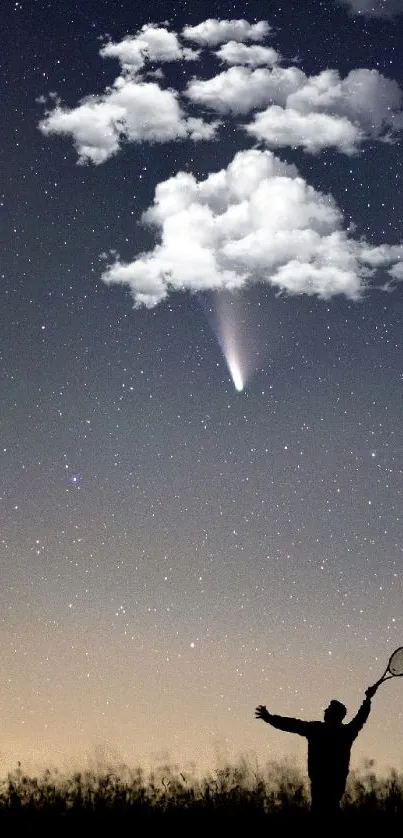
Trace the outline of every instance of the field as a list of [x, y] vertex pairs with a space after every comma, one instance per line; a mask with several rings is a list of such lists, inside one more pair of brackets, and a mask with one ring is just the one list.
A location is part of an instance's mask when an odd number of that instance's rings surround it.
[[[227, 834], [253, 830], [268, 835], [286, 834], [291, 827], [300, 830], [303, 834], [313, 826], [309, 812], [309, 795], [306, 779], [292, 764], [271, 762], [262, 768], [242, 758], [236, 765], [221, 766], [202, 778], [197, 778], [195, 773], [183, 774], [178, 767], [166, 765], [147, 775], [139, 768], [130, 770], [127, 766], [96, 772], [76, 773], [68, 776], [48, 771], [37, 777], [27, 776], [20, 765], [0, 783], [0, 828], [3, 835], [39, 830], [44, 834], [101, 834], [119, 829], [132, 834], [157, 834], [168, 829], [178, 834], [192, 833]], [[340, 816], [340, 829], [347, 832], [390, 825], [402, 827], [403, 823], [403, 775], [391, 770], [388, 776], [378, 777], [369, 761], [360, 773], [351, 773]]]

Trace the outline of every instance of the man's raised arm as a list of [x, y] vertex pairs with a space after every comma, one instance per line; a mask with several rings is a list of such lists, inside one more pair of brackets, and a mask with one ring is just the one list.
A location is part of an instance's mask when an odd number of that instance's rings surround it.
[[375, 693], [377, 688], [377, 684], [372, 687], [369, 687], [366, 691], [366, 697], [362, 703], [356, 715], [347, 726], [351, 733], [352, 739], [355, 739], [367, 720], [371, 709], [371, 699]]
[[295, 733], [302, 736], [307, 736], [308, 731], [309, 722], [294, 718], [270, 714], [265, 705], [259, 705], [255, 711], [255, 717], [268, 723], [275, 728], [285, 731]]

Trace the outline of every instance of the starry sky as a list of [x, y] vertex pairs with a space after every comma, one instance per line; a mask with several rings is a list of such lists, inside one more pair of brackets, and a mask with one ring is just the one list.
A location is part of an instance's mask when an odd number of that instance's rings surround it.
[[[354, 0], [177, 3], [149, 2], [94, 0], [66, 3], [5, 1], [1, 38], [3, 118], [1, 150], [0, 475], [2, 740], [0, 766], [84, 764], [98, 754], [135, 764], [167, 760], [210, 766], [219, 755], [256, 754], [259, 760], [289, 756], [304, 760], [305, 742], [254, 720], [254, 706], [264, 702], [271, 711], [315, 720], [333, 696], [355, 713], [366, 687], [381, 675], [391, 651], [403, 643], [402, 578], [402, 313], [403, 204], [401, 135], [403, 131], [402, 2]], [[353, 753], [353, 765], [368, 755], [380, 765], [402, 767], [402, 685], [397, 679], [381, 688]]]

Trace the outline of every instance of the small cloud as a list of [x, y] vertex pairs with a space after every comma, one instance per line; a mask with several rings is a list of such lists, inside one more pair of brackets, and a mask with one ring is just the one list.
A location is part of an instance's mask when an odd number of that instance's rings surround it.
[[206, 80], [194, 79], [189, 83], [185, 94], [193, 103], [207, 107], [221, 114], [230, 113], [236, 115], [245, 114], [274, 102], [280, 104], [285, 103], [289, 94], [300, 89], [306, 79], [305, 73], [295, 67], [285, 68], [275, 67], [271, 70], [264, 68], [251, 69], [244, 66], [234, 66]]
[[224, 20], [212, 19], [211, 18], [195, 26], [185, 26], [182, 31], [182, 36], [186, 39], [203, 46], [214, 47], [222, 43], [229, 41], [243, 42], [248, 41], [262, 41], [270, 33], [271, 29], [267, 21], [262, 21], [252, 24], [243, 19]]
[[270, 47], [264, 47], [260, 45], [248, 45], [234, 41], [231, 41], [222, 45], [216, 53], [221, 62], [231, 65], [247, 65], [253, 67], [265, 65], [273, 66], [281, 60], [280, 54], [274, 49]]
[[163, 80], [164, 78], [164, 73], [162, 69], [161, 68], [157, 68], [154, 70], [148, 70], [145, 75], [149, 78], [153, 78], [159, 80]]
[[221, 121], [216, 121], [209, 123], [204, 122], [201, 118], [189, 117], [186, 122], [189, 138], [193, 140], [193, 141], [210, 140], [214, 139], [221, 124]]
[[[388, 272], [393, 279], [399, 281], [403, 281], [403, 261], [397, 263], [390, 268]], [[401, 257], [403, 260], [403, 253]]]
[[100, 51], [100, 55], [105, 58], [115, 58], [120, 62], [123, 72], [139, 73], [147, 61], [159, 63], [173, 62], [181, 60], [194, 60], [198, 58], [198, 51], [182, 47], [179, 42], [177, 34], [165, 28], [152, 24], [145, 24], [137, 34], [127, 36], [119, 42], [109, 41], [103, 45]]
[[300, 147], [309, 153], [317, 153], [325, 148], [335, 147], [338, 151], [348, 154], [354, 154], [363, 135], [359, 128], [344, 117], [338, 117], [320, 113], [302, 114], [291, 108], [281, 108], [277, 106], [271, 106], [265, 111], [256, 115], [252, 124], [245, 126], [246, 131], [269, 146], [274, 148], [287, 147]]
[[78, 155], [80, 164], [90, 162], [98, 166], [117, 153], [120, 147], [119, 122], [124, 113], [122, 108], [100, 98], [93, 97], [88, 99], [76, 108], [70, 109], [58, 105], [52, 110], [47, 112], [46, 117], [39, 123], [39, 128], [45, 136], [57, 135], [72, 136]]

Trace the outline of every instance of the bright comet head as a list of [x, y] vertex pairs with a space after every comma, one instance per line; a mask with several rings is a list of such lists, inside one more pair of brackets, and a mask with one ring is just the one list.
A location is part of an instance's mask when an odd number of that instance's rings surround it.
[[227, 362], [229, 371], [236, 390], [239, 392], [242, 392], [244, 388], [244, 384], [239, 366], [236, 360], [232, 357], [226, 357]]

